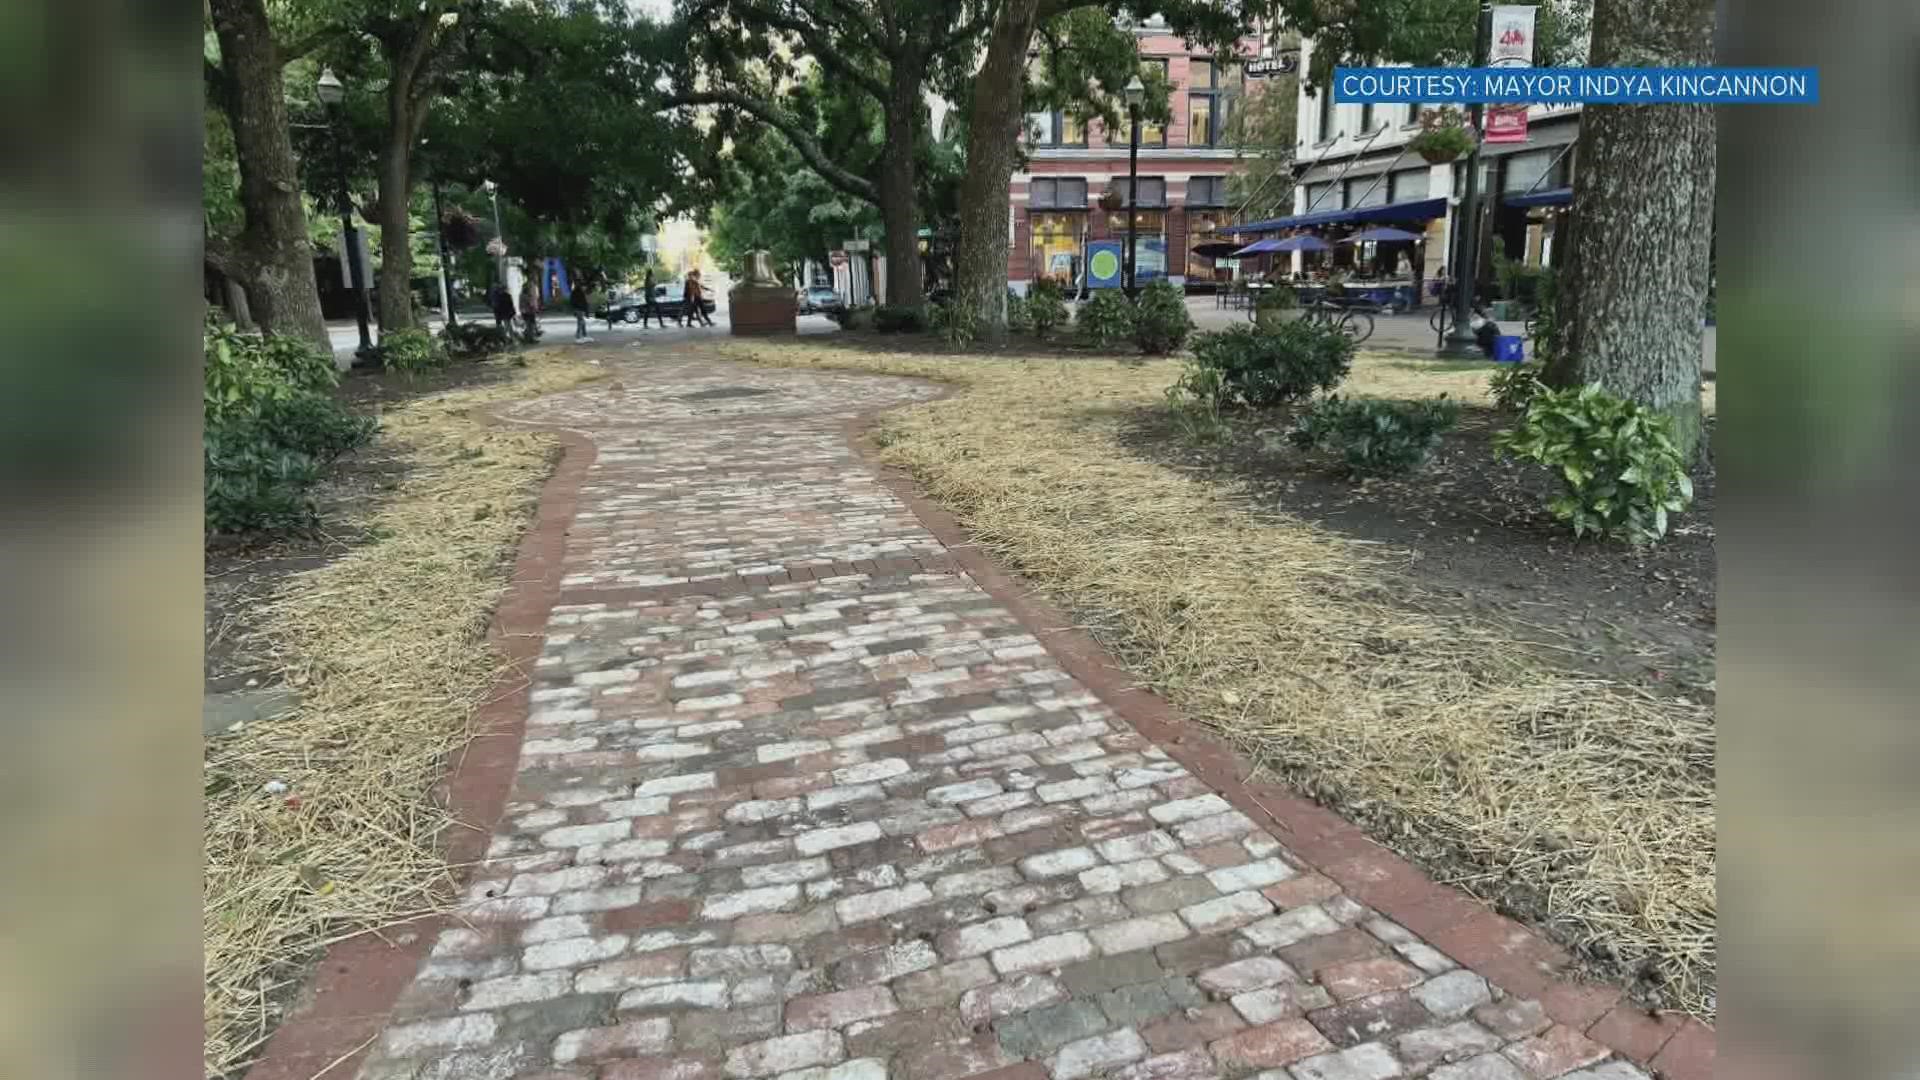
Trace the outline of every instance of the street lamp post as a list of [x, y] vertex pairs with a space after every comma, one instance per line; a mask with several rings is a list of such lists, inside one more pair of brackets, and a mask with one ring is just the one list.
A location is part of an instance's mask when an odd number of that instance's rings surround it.
[[[449, 268], [449, 254], [444, 235], [444, 218], [438, 169], [433, 167], [430, 158], [423, 152], [422, 156], [426, 161], [430, 177], [430, 190], [433, 202], [434, 218], [434, 235], [440, 271], [438, 276], [444, 317], [448, 326], [456, 324], [452, 303], [453, 298]], [[422, 138], [421, 143], [423, 151], [430, 145], [429, 140]]]
[[[1453, 235], [1453, 274], [1454, 288], [1452, 325], [1446, 338], [1437, 351], [1438, 357], [1452, 359], [1480, 359], [1481, 351], [1470, 323], [1473, 312], [1472, 301], [1478, 275], [1480, 139], [1484, 107], [1476, 103], [1470, 106], [1470, 122], [1476, 138], [1465, 159], [1465, 176], [1460, 203], [1455, 212]], [[1474, 67], [1485, 66], [1490, 48], [1491, 26], [1491, 3], [1480, 4], [1475, 40]]]
[[[341, 216], [343, 246], [346, 254], [359, 338], [358, 356], [365, 357], [374, 349], [371, 337], [367, 288], [358, 231], [352, 220], [352, 203], [348, 187], [345, 164], [343, 160], [338, 173], [337, 199]], [[330, 124], [337, 126], [341, 106], [345, 96], [345, 84], [327, 67], [316, 82], [316, 93], [328, 113]]]
[[1137, 250], [1137, 168], [1140, 135], [1140, 112], [1144, 97], [1144, 85], [1136, 74], [1127, 83], [1124, 91], [1130, 119], [1129, 178], [1126, 202], [1128, 218], [1124, 290], [1130, 300], [1136, 296], [1135, 282]]
[[506, 247], [497, 194], [498, 185], [489, 179], [482, 182], [482, 189], [490, 196], [496, 229], [496, 240], [499, 244], [498, 263], [498, 280], [503, 289], [508, 287], [507, 271], [508, 267]]

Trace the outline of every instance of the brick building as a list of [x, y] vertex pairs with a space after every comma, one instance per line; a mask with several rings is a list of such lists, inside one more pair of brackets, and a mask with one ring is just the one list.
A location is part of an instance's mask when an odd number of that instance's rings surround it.
[[[1211, 54], [1150, 23], [1135, 29], [1142, 64], [1162, 69], [1173, 86], [1171, 122], [1164, 126], [1143, 123], [1138, 159], [1139, 199], [1137, 278], [1143, 281], [1163, 273], [1175, 284], [1203, 286], [1228, 277], [1224, 263], [1194, 254], [1194, 245], [1228, 238], [1213, 234], [1228, 219], [1227, 178], [1236, 163], [1226, 140], [1226, 122], [1244, 85], [1238, 65], [1217, 65]], [[1069, 284], [1079, 282], [1087, 243], [1105, 240], [1124, 241], [1127, 229], [1126, 211], [1103, 209], [1100, 197], [1110, 191], [1124, 195], [1128, 173], [1129, 135], [1126, 125], [1108, 132], [1098, 120], [1083, 124], [1061, 113], [1040, 113], [1028, 117], [1028, 171], [1014, 174], [1011, 184], [1009, 283], [1022, 294], [1037, 276], [1050, 276]], [[1257, 53], [1257, 42], [1249, 38], [1241, 47], [1245, 55]]]

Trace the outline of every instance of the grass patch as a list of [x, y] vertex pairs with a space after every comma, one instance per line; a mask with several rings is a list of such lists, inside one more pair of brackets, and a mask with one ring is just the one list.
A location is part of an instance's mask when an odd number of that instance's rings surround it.
[[215, 739], [206, 748], [204, 841], [205, 1059], [209, 1076], [238, 1076], [278, 1025], [288, 1001], [326, 944], [445, 906], [452, 881], [437, 841], [451, 822], [432, 794], [449, 753], [465, 743], [469, 717], [491, 688], [502, 661], [483, 639], [492, 611], [506, 588], [514, 549], [532, 518], [540, 485], [551, 472], [555, 443], [549, 435], [487, 425], [483, 413], [500, 402], [562, 390], [604, 375], [573, 354], [533, 351], [511, 379], [424, 396], [386, 408], [378, 441], [404, 465], [397, 486], [350, 527], [371, 539], [329, 563], [291, 579], [258, 615], [251, 645], [301, 697], [295, 711]]
[[[1353, 542], [1297, 519], [1252, 515], [1240, 491], [1131, 456], [1120, 438], [1130, 419], [1160, 404], [1179, 367], [1170, 361], [1133, 365], [853, 352], [803, 343], [726, 343], [723, 356], [787, 367], [869, 371], [940, 379], [964, 388], [957, 396], [888, 413], [879, 432], [886, 459], [910, 470], [984, 545], [1062, 602], [1140, 678], [1194, 719], [1223, 732], [1266, 769], [1352, 818], [1373, 835], [1446, 879], [1525, 918], [1576, 949], [1594, 971], [1628, 984], [1636, 999], [1712, 1018], [1715, 958], [1714, 732], [1711, 709], [1550, 665], [1484, 623], [1429, 611], [1403, 552]], [[1345, 392], [1486, 401], [1486, 371], [1362, 356]]]

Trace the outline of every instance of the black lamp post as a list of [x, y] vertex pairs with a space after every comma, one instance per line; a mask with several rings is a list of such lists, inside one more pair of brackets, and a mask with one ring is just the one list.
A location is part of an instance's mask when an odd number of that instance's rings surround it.
[[[364, 358], [372, 352], [373, 344], [370, 333], [370, 322], [365, 273], [360, 256], [361, 251], [358, 231], [352, 220], [352, 200], [348, 189], [345, 163], [343, 159], [338, 174], [337, 200], [341, 216], [343, 246], [346, 254], [359, 338], [359, 346], [356, 354]], [[345, 96], [345, 84], [327, 67], [316, 82], [316, 94], [328, 113], [330, 124], [337, 127], [341, 105]]]
[[1124, 92], [1130, 118], [1129, 177], [1127, 195], [1125, 203], [1128, 215], [1124, 287], [1125, 294], [1131, 299], [1136, 295], [1135, 279], [1137, 242], [1137, 163], [1140, 138], [1140, 112], [1144, 97], [1144, 85], [1136, 74], [1127, 82]]
[[[1455, 214], [1453, 234], [1454, 295], [1452, 326], [1436, 353], [1442, 359], [1481, 359], [1483, 355], [1471, 326], [1472, 302], [1478, 275], [1480, 198], [1479, 183], [1480, 139], [1484, 106], [1476, 103], [1470, 106], [1470, 123], [1476, 138], [1465, 159], [1465, 176], [1461, 199]], [[1491, 5], [1483, 2], [1480, 6], [1475, 40], [1474, 67], [1485, 66], [1490, 48], [1491, 26]]]
[[[453, 294], [449, 266], [449, 254], [444, 235], [445, 223], [438, 172], [429, 159], [427, 165], [430, 175], [430, 188], [434, 212], [434, 235], [440, 268], [440, 284], [445, 318], [448, 326], [455, 325], [457, 321], [453, 309]], [[429, 140], [422, 139], [423, 149], [429, 145]]]

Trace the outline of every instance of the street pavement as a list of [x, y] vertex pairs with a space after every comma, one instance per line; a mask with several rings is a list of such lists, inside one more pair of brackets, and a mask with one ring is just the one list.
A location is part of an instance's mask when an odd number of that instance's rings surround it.
[[[508, 420], [564, 428], [593, 443], [577, 491], [550, 496], [557, 575], [511, 794], [459, 906], [373, 1041], [362, 1080], [963, 1080], [1189, 1080], [1257, 1074], [1266, 1080], [1647, 1080], [1607, 1042], [1605, 1015], [1639, 1038], [1658, 1025], [1613, 1007], [1618, 991], [1553, 982], [1543, 942], [1412, 870], [1310, 804], [1288, 825], [1234, 776], [1201, 764], [1195, 745], [1118, 709], [1093, 675], [1113, 660], [1070, 661], [1013, 588], [942, 537], [851, 445], [848, 423], [874, 409], [932, 398], [931, 384], [852, 374], [762, 369], [618, 344], [643, 333], [628, 329], [588, 350], [615, 379], [511, 408]], [[1708, 1075], [1670, 1052], [1654, 1063], [1678, 1080]]]

